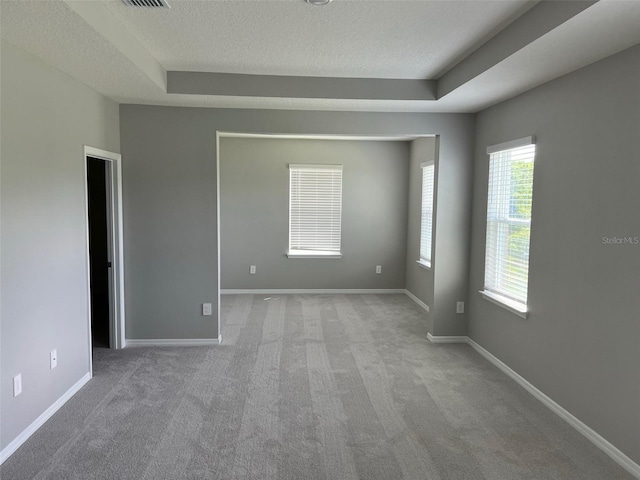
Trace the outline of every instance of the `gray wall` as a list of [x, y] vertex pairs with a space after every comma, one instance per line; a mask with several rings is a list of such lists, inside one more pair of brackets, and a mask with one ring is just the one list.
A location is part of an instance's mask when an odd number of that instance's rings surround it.
[[[636, 462], [640, 462], [640, 260], [640, 245], [603, 245], [602, 237], [640, 237], [640, 95], [640, 45], [479, 113], [477, 125], [471, 275], [470, 279], [471, 305], [469, 331], [472, 338], [569, 411], [619, 448]], [[537, 139], [530, 257], [529, 318], [524, 320], [485, 300], [477, 293], [483, 284], [488, 165], [486, 146], [534, 134]]]
[[452, 156], [443, 148], [442, 137], [438, 137], [436, 148], [436, 204], [435, 249], [432, 265], [434, 273], [434, 304], [430, 312], [433, 323], [433, 336], [452, 336], [467, 335], [467, 313], [456, 314], [456, 302], [461, 301], [467, 304], [468, 294], [467, 288], [459, 288], [457, 279], [468, 278], [470, 253], [469, 242], [471, 235], [471, 210], [473, 175], [473, 163], [464, 160], [473, 156], [473, 142], [457, 145], [463, 155]]
[[[244, 138], [220, 138], [221, 263], [221, 283], [223, 289], [293, 289], [297, 288], [320, 289], [405, 289], [405, 258], [407, 227], [407, 205], [409, 142]], [[289, 209], [289, 163], [305, 164], [339, 164], [343, 166], [341, 259], [301, 259], [287, 258]], [[256, 265], [256, 275], [249, 274], [249, 265]], [[382, 265], [382, 274], [375, 274], [375, 265]]]
[[[216, 187], [216, 131], [255, 133], [377, 135], [406, 134], [439, 134], [441, 159], [439, 174], [450, 190], [446, 202], [460, 203], [447, 209], [454, 216], [440, 215], [438, 227], [445, 231], [468, 219], [470, 205], [461, 203], [469, 186], [457, 174], [458, 164], [470, 165], [472, 160], [470, 146], [473, 141], [474, 116], [464, 114], [411, 114], [180, 108], [151, 106], [121, 105], [120, 114], [123, 163], [126, 307], [127, 315], [127, 338], [217, 338], [217, 318], [200, 316], [200, 303], [212, 302], [216, 311], [217, 280]], [[442, 242], [442, 248], [451, 251], [450, 256], [464, 259], [468, 251], [468, 238], [461, 238], [460, 242]], [[454, 269], [458, 277], [448, 286], [462, 296], [466, 293], [467, 278]]]
[[[427, 137], [411, 141], [410, 162], [410, 176], [408, 194], [408, 219], [406, 253], [406, 289], [417, 297], [432, 309], [434, 302], [434, 277], [433, 268], [428, 269], [416, 263], [420, 256], [420, 244], [422, 200], [422, 174], [421, 163], [431, 161], [436, 162], [437, 137]], [[437, 188], [434, 186], [434, 210], [437, 210]], [[433, 322], [432, 315], [429, 315], [429, 327], [428, 331], [433, 333]], [[432, 227], [433, 232], [432, 247], [434, 247], [436, 221], [435, 217]], [[435, 171], [435, 182], [437, 186], [437, 171]], [[432, 266], [435, 260], [435, 254], [432, 259]]]
[[[119, 152], [118, 106], [101, 95], [2, 41], [1, 54], [1, 159], [1, 276], [2, 288], [1, 321], [1, 443], [2, 449], [89, 371], [87, 269], [84, 154], [83, 145]], [[23, 393], [15, 399], [12, 395], [12, 376], [22, 372]], [[49, 351], [58, 349], [58, 367], [54, 370], [49, 370]]]
[[[429, 306], [428, 331], [434, 336], [467, 336], [467, 313], [456, 314], [457, 301], [467, 302], [467, 288], [461, 288], [457, 279], [468, 278], [469, 245], [471, 217], [472, 163], [467, 160], [472, 156], [472, 143], [457, 145], [458, 149], [466, 154], [452, 156], [445, 151], [440, 151], [441, 137], [419, 139], [412, 141], [409, 196], [409, 214], [406, 259], [406, 288]], [[427, 269], [418, 264], [421, 220], [422, 173], [420, 163], [434, 159], [435, 165], [434, 210], [431, 268]]]

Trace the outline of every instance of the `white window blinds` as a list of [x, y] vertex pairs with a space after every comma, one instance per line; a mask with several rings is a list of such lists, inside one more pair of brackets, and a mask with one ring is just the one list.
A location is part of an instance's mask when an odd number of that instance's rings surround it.
[[341, 245], [342, 176], [342, 165], [290, 165], [290, 201], [289, 224], [289, 253], [332, 254], [339, 254]]
[[421, 262], [429, 266], [431, 265], [432, 239], [433, 211], [434, 179], [435, 167], [433, 163], [424, 163], [422, 166], [423, 179], [422, 177], [422, 198], [421, 221], [420, 244], [420, 258]]
[[495, 294], [526, 308], [528, 283], [530, 233], [535, 147], [532, 136], [512, 142], [487, 149], [490, 156], [485, 265], [485, 291], [491, 294]]

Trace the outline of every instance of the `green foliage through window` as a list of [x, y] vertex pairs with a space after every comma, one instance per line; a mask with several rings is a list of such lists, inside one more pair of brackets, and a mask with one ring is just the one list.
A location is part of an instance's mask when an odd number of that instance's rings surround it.
[[485, 274], [485, 290], [498, 294], [523, 304], [527, 303], [530, 232], [532, 204], [535, 145], [530, 145], [491, 153], [490, 162], [488, 202]]

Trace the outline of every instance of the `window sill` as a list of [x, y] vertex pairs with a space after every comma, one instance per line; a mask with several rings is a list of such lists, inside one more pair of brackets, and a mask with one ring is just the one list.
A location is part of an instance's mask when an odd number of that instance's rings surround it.
[[428, 269], [426, 270], [431, 270], [431, 263], [432, 262], [421, 259], [420, 259], [416, 261], [417, 264], [423, 268]]
[[338, 252], [310, 251], [312, 250], [291, 250], [286, 252], [286, 256], [289, 258], [294, 258], [317, 259], [338, 259], [342, 258], [342, 254]]
[[485, 299], [513, 313], [522, 318], [526, 319], [528, 315], [527, 305], [520, 303], [497, 294], [483, 290], [479, 292]]

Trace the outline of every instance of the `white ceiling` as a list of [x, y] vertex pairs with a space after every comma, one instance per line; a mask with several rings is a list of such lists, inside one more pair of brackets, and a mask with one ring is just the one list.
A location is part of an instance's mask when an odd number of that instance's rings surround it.
[[1, 37], [120, 103], [217, 107], [376, 111], [474, 112], [640, 42], [640, 0], [602, 0], [489, 67], [438, 101], [332, 99], [166, 94], [166, 71], [173, 70], [268, 75], [422, 79], [436, 79], [537, 3], [520, 0], [429, 1], [373, 0], [336, 0], [324, 7], [309, 6], [302, 0], [169, 0], [172, 9], [158, 10], [127, 7], [119, 0], [76, 1], [72, 0], [1, 0]]
[[151, 10], [127, 7], [121, 0], [106, 1], [109, 9], [130, 31], [134, 32], [146, 49], [168, 70], [278, 75], [417, 79], [436, 78], [489, 34], [529, 6], [526, 0], [504, 1], [371, 1], [337, 0], [323, 7], [309, 5], [302, 0], [264, 1], [199, 1], [169, 0], [172, 8]]

